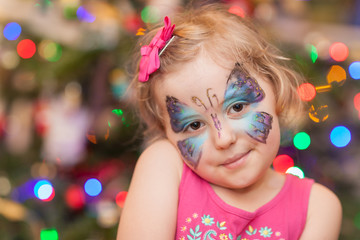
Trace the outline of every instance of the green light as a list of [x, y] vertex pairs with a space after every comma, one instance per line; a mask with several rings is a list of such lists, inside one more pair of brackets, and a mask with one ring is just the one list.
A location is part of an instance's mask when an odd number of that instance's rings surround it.
[[310, 56], [313, 63], [315, 63], [316, 59], [317, 61], [318, 56], [317, 49], [316, 50], [315, 46], [311, 45], [311, 47]]
[[121, 116], [123, 113], [124, 112], [120, 109], [115, 109], [111, 111], [113, 112], [112, 113], [116, 114], [117, 116]]
[[59, 238], [58, 239], [58, 234], [56, 230], [57, 229], [42, 229], [40, 235], [40, 239], [43, 240], [58, 240]]
[[358, 213], [357, 213], [354, 219], [354, 225], [355, 223], [356, 228], [360, 230], [360, 212]]
[[304, 150], [308, 148], [311, 142], [310, 136], [307, 133], [303, 132], [298, 132], [294, 137], [293, 142], [295, 147], [300, 150]]
[[160, 19], [158, 11], [155, 7], [151, 6], [146, 6], [141, 12], [141, 19], [146, 23], [155, 23]]

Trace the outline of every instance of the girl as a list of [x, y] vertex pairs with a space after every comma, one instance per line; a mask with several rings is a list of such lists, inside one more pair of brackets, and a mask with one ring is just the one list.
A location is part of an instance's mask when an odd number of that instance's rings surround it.
[[172, 19], [174, 26], [166, 16], [165, 25], [148, 32], [140, 41], [141, 49], [138, 53], [137, 70], [131, 86], [137, 94], [139, 112], [147, 127], [145, 137], [149, 145], [138, 160], [121, 217], [118, 233], [118, 240], [135, 240], [154, 239], [158, 240], [243, 239], [282, 239], [291, 240], [323, 239], [329, 240], [338, 238], [341, 220], [341, 205], [336, 196], [326, 188], [308, 179], [299, 179], [295, 176], [279, 174], [272, 169], [271, 165], [278, 152], [280, 139], [280, 125], [287, 127], [295, 126], [302, 114], [302, 105], [295, 91], [302, 79], [284, 64], [285, 60], [276, 50], [263, 40], [245, 20], [229, 13], [221, 5], [211, 5], [189, 10]]

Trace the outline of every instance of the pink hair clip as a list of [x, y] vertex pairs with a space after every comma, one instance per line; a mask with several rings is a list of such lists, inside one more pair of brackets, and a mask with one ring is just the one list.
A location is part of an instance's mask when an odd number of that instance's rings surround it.
[[[175, 25], [171, 25], [170, 19], [166, 16], [164, 19], [164, 28], [160, 29], [151, 41], [149, 45], [145, 45], [141, 47], [141, 57], [139, 69], [139, 81], [144, 82], [148, 81], [149, 75], [159, 69], [160, 65], [160, 61], [159, 57], [165, 48], [170, 42], [173, 38], [172, 35]], [[159, 54], [159, 52], [162, 48], [162, 50]]]

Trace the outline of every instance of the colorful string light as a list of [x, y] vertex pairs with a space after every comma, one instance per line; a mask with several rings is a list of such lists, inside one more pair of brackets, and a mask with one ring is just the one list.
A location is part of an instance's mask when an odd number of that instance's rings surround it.
[[20, 36], [22, 29], [20, 25], [18, 23], [14, 22], [10, 22], [4, 27], [3, 34], [6, 39], [11, 40], [9, 41], [15, 40]]
[[294, 166], [294, 161], [289, 155], [283, 154], [284, 155], [279, 155], [274, 159], [273, 163], [273, 167], [276, 172], [285, 173], [289, 168]]
[[310, 101], [315, 98], [316, 94], [316, 89], [314, 85], [310, 83], [304, 83], [300, 85], [297, 90], [298, 94], [303, 101]]
[[40, 180], [35, 184], [34, 189], [34, 193], [37, 198], [43, 201], [50, 201], [54, 198], [55, 192], [53, 187], [49, 180]]
[[42, 229], [40, 233], [40, 240], [58, 240], [59, 238], [58, 233], [56, 229]]
[[23, 39], [25, 40], [20, 41], [17, 46], [17, 52], [20, 57], [24, 59], [28, 59], [32, 57], [33, 57], [34, 53], [35, 55], [36, 50], [36, 46], [34, 42], [32, 40], [28, 39]]
[[76, 14], [77, 16], [80, 21], [92, 23], [93, 22], [96, 20], [96, 17], [82, 6], [81, 6], [77, 9]]
[[344, 126], [337, 126], [331, 131], [330, 135], [330, 139], [333, 145], [339, 148], [345, 147], [346, 146], [350, 143], [351, 139], [351, 132]]
[[300, 150], [304, 150], [308, 148], [310, 146], [311, 140], [310, 136], [307, 133], [303, 132], [298, 132], [294, 137], [293, 142], [295, 147]]
[[349, 50], [347, 46], [344, 43], [340, 42], [336, 42], [332, 44], [329, 49], [329, 53], [332, 59], [339, 62], [345, 61], [349, 54]]
[[97, 196], [101, 193], [102, 189], [102, 185], [100, 181], [98, 179], [94, 178], [90, 178], [85, 182], [84, 187], [85, 192], [90, 196], [95, 197], [93, 196]]
[[128, 192], [124, 191], [119, 192], [116, 196], [116, 203], [119, 207], [123, 208], [124, 206], [124, 205]]
[[298, 167], [294, 166], [295, 167], [291, 167], [287, 170], [286, 171], [287, 174], [291, 174], [296, 176], [300, 178], [301, 179], [303, 179], [305, 176], [304, 172]]
[[349, 73], [352, 78], [356, 80], [360, 79], [360, 61], [354, 61], [356, 62], [352, 62], [349, 66]]

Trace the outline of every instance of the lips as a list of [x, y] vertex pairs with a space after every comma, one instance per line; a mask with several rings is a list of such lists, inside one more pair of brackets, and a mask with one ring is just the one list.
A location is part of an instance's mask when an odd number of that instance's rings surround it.
[[226, 160], [226, 161], [221, 165], [227, 168], [232, 169], [240, 166], [244, 164], [246, 159], [250, 152], [249, 150], [248, 152], [244, 153], [238, 154]]

